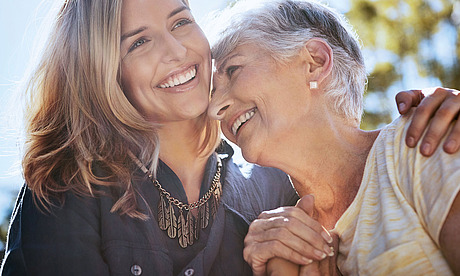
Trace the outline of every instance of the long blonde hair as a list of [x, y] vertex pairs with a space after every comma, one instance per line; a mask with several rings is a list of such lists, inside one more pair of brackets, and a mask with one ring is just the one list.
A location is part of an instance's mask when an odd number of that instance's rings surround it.
[[[133, 185], [132, 176], [137, 167], [128, 153], [132, 153], [145, 164], [151, 164], [154, 168], [158, 162], [159, 142], [155, 130], [156, 126], [145, 120], [126, 98], [119, 84], [120, 62], [120, 36], [122, 0], [66, 0], [56, 19], [40, 62], [31, 77], [26, 90], [26, 139], [23, 163], [24, 177], [35, 198], [47, 211], [54, 202], [55, 197], [62, 205], [65, 199], [64, 192], [71, 191], [80, 196], [94, 196], [97, 192], [96, 186], [106, 186], [116, 188], [116, 201], [111, 211], [137, 218], [147, 218], [138, 208], [136, 187]], [[219, 137], [218, 123], [207, 118], [203, 122], [202, 128], [207, 134], [201, 150], [207, 153], [214, 149]], [[95, 164], [104, 171], [104, 175], [96, 175], [93, 170]]]

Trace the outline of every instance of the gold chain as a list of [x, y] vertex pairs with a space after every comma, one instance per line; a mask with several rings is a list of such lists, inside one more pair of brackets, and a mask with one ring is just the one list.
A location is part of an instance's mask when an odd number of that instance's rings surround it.
[[218, 187], [219, 185], [221, 174], [221, 169], [222, 165], [220, 159], [218, 158], [217, 170], [214, 176], [211, 187], [200, 199], [192, 203], [188, 204], [183, 203], [179, 199], [175, 198], [167, 191], [163, 188], [157, 179], [153, 179], [153, 175], [149, 175], [149, 178], [151, 178], [155, 187], [159, 190], [160, 194], [166, 198], [169, 202], [173, 204], [181, 210], [183, 209], [187, 211], [192, 210], [198, 208], [207, 202]]

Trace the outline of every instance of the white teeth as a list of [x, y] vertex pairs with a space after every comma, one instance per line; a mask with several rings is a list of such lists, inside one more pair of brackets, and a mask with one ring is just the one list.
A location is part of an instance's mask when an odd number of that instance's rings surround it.
[[251, 111], [246, 112], [246, 113], [239, 116], [235, 121], [232, 126], [232, 132], [235, 137], [236, 135], [238, 130], [241, 125], [253, 117], [256, 111], [256, 109], [252, 109]]
[[195, 67], [192, 67], [191, 69], [186, 72], [176, 75], [172, 76], [166, 81], [165, 82], [158, 85], [158, 87], [163, 88], [168, 88], [183, 84], [189, 81], [195, 77], [196, 75], [196, 71]]

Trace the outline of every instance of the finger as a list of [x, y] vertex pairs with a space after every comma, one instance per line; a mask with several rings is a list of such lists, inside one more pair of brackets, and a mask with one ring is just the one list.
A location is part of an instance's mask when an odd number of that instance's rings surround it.
[[408, 129], [406, 136], [406, 144], [410, 147], [415, 147], [429, 123], [430, 120], [436, 112], [441, 105], [445, 99], [447, 95], [446, 91], [442, 89], [437, 89], [434, 93], [429, 95], [425, 97], [418, 107], [414, 110], [414, 115]]
[[[314, 196], [312, 195], [305, 195], [297, 202], [296, 207], [298, 207], [306, 212], [310, 217], [314, 217], [313, 212], [314, 214]], [[332, 242], [332, 238], [329, 232], [323, 227], [321, 234], [323, 238], [327, 243], [331, 243]]]
[[[317, 221], [311, 217], [301, 209], [296, 207], [283, 207], [273, 210], [269, 211], [265, 211], [260, 214], [258, 219], [252, 223], [257, 222], [253, 227], [263, 227], [258, 231], [270, 229], [268, 228], [287, 227], [294, 231], [294, 227], [299, 227], [296, 232], [302, 231], [302, 229], [310, 228], [319, 233], [323, 232], [325, 231], [321, 224]], [[327, 243], [329, 239], [326, 234], [323, 238]], [[303, 224], [298, 224], [299, 221]]]
[[309, 194], [304, 196], [300, 199], [298, 201], [296, 205], [296, 207], [298, 207], [304, 211], [311, 217], [313, 217], [314, 207], [314, 196]]
[[427, 131], [424, 136], [420, 147], [420, 151], [424, 156], [428, 156], [432, 155], [438, 146], [442, 139], [448, 131], [450, 125], [453, 120], [458, 117], [460, 106], [460, 98], [450, 98], [450, 100], [443, 102], [439, 108], [436, 112], [429, 125]]
[[420, 103], [424, 96], [421, 90], [410, 90], [406, 91], [402, 91], [398, 93], [395, 97], [399, 113], [403, 115], [404, 114], [405, 114], [409, 111], [411, 107], [416, 106]]
[[319, 276], [321, 275], [319, 267], [319, 262], [313, 262], [313, 263], [306, 265], [300, 267], [300, 270], [299, 275], [304, 276]]
[[258, 218], [267, 219], [272, 217], [285, 216], [304, 216], [305, 212], [306, 211], [300, 210], [298, 209], [300, 208], [296, 208], [293, 206], [283, 206], [285, 207], [280, 207], [272, 210], [264, 211], [258, 216]]
[[[280, 240], [283, 236], [285, 240], [291, 242], [289, 243], [296, 242], [301, 246], [306, 246], [307, 243], [310, 244], [317, 249], [324, 252], [328, 255], [332, 254], [330, 247], [327, 243], [332, 242], [332, 238], [326, 229], [323, 227], [316, 221], [308, 217], [308, 220], [300, 220], [295, 217], [290, 218], [270, 218], [267, 222], [276, 221], [279, 227], [270, 228], [274, 231], [270, 232], [267, 227], [264, 233], [269, 234], [274, 233], [274, 238], [278, 237]], [[306, 249], [308, 247], [303, 247]]]
[[443, 146], [444, 151], [451, 154], [455, 153], [459, 150], [460, 146], [460, 121], [457, 120], [453, 126], [448, 136], [447, 137]]
[[251, 246], [245, 246], [243, 252], [243, 256], [246, 262], [248, 262], [253, 270], [259, 272], [265, 271], [265, 266], [269, 259], [271, 259], [275, 257], [279, 257], [290, 260], [291, 262], [296, 263], [300, 265], [304, 265], [312, 262], [312, 259], [306, 257], [293, 250], [285, 245], [278, 241], [271, 241], [260, 244], [251, 244]]
[[[266, 242], [277, 241], [281, 242], [286, 246], [308, 258], [318, 260], [324, 259], [328, 255], [332, 255], [333, 251], [327, 243], [322, 239], [321, 235], [309, 228], [302, 229], [291, 222], [293, 226], [293, 230], [287, 229], [290, 227], [283, 227], [271, 228], [261, 231], [249, 231], [249, 232], [245, 239], [245, 245], [254, 244], [262, 244]], [[261, 227], [256, 230], [262, 229]]]

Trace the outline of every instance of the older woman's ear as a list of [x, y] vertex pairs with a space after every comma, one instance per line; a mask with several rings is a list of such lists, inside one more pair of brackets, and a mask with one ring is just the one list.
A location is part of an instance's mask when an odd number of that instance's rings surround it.
[[307, 72], [307, 78], [311, 81], [316, 81], [320, 85], [330, 74], [332, 70], [333, 64], [333, 52], [331, 48], [325, 40], [318, 38], [312, 38], [306, 42], [304, 50], [305, 57], [308, 63]]

